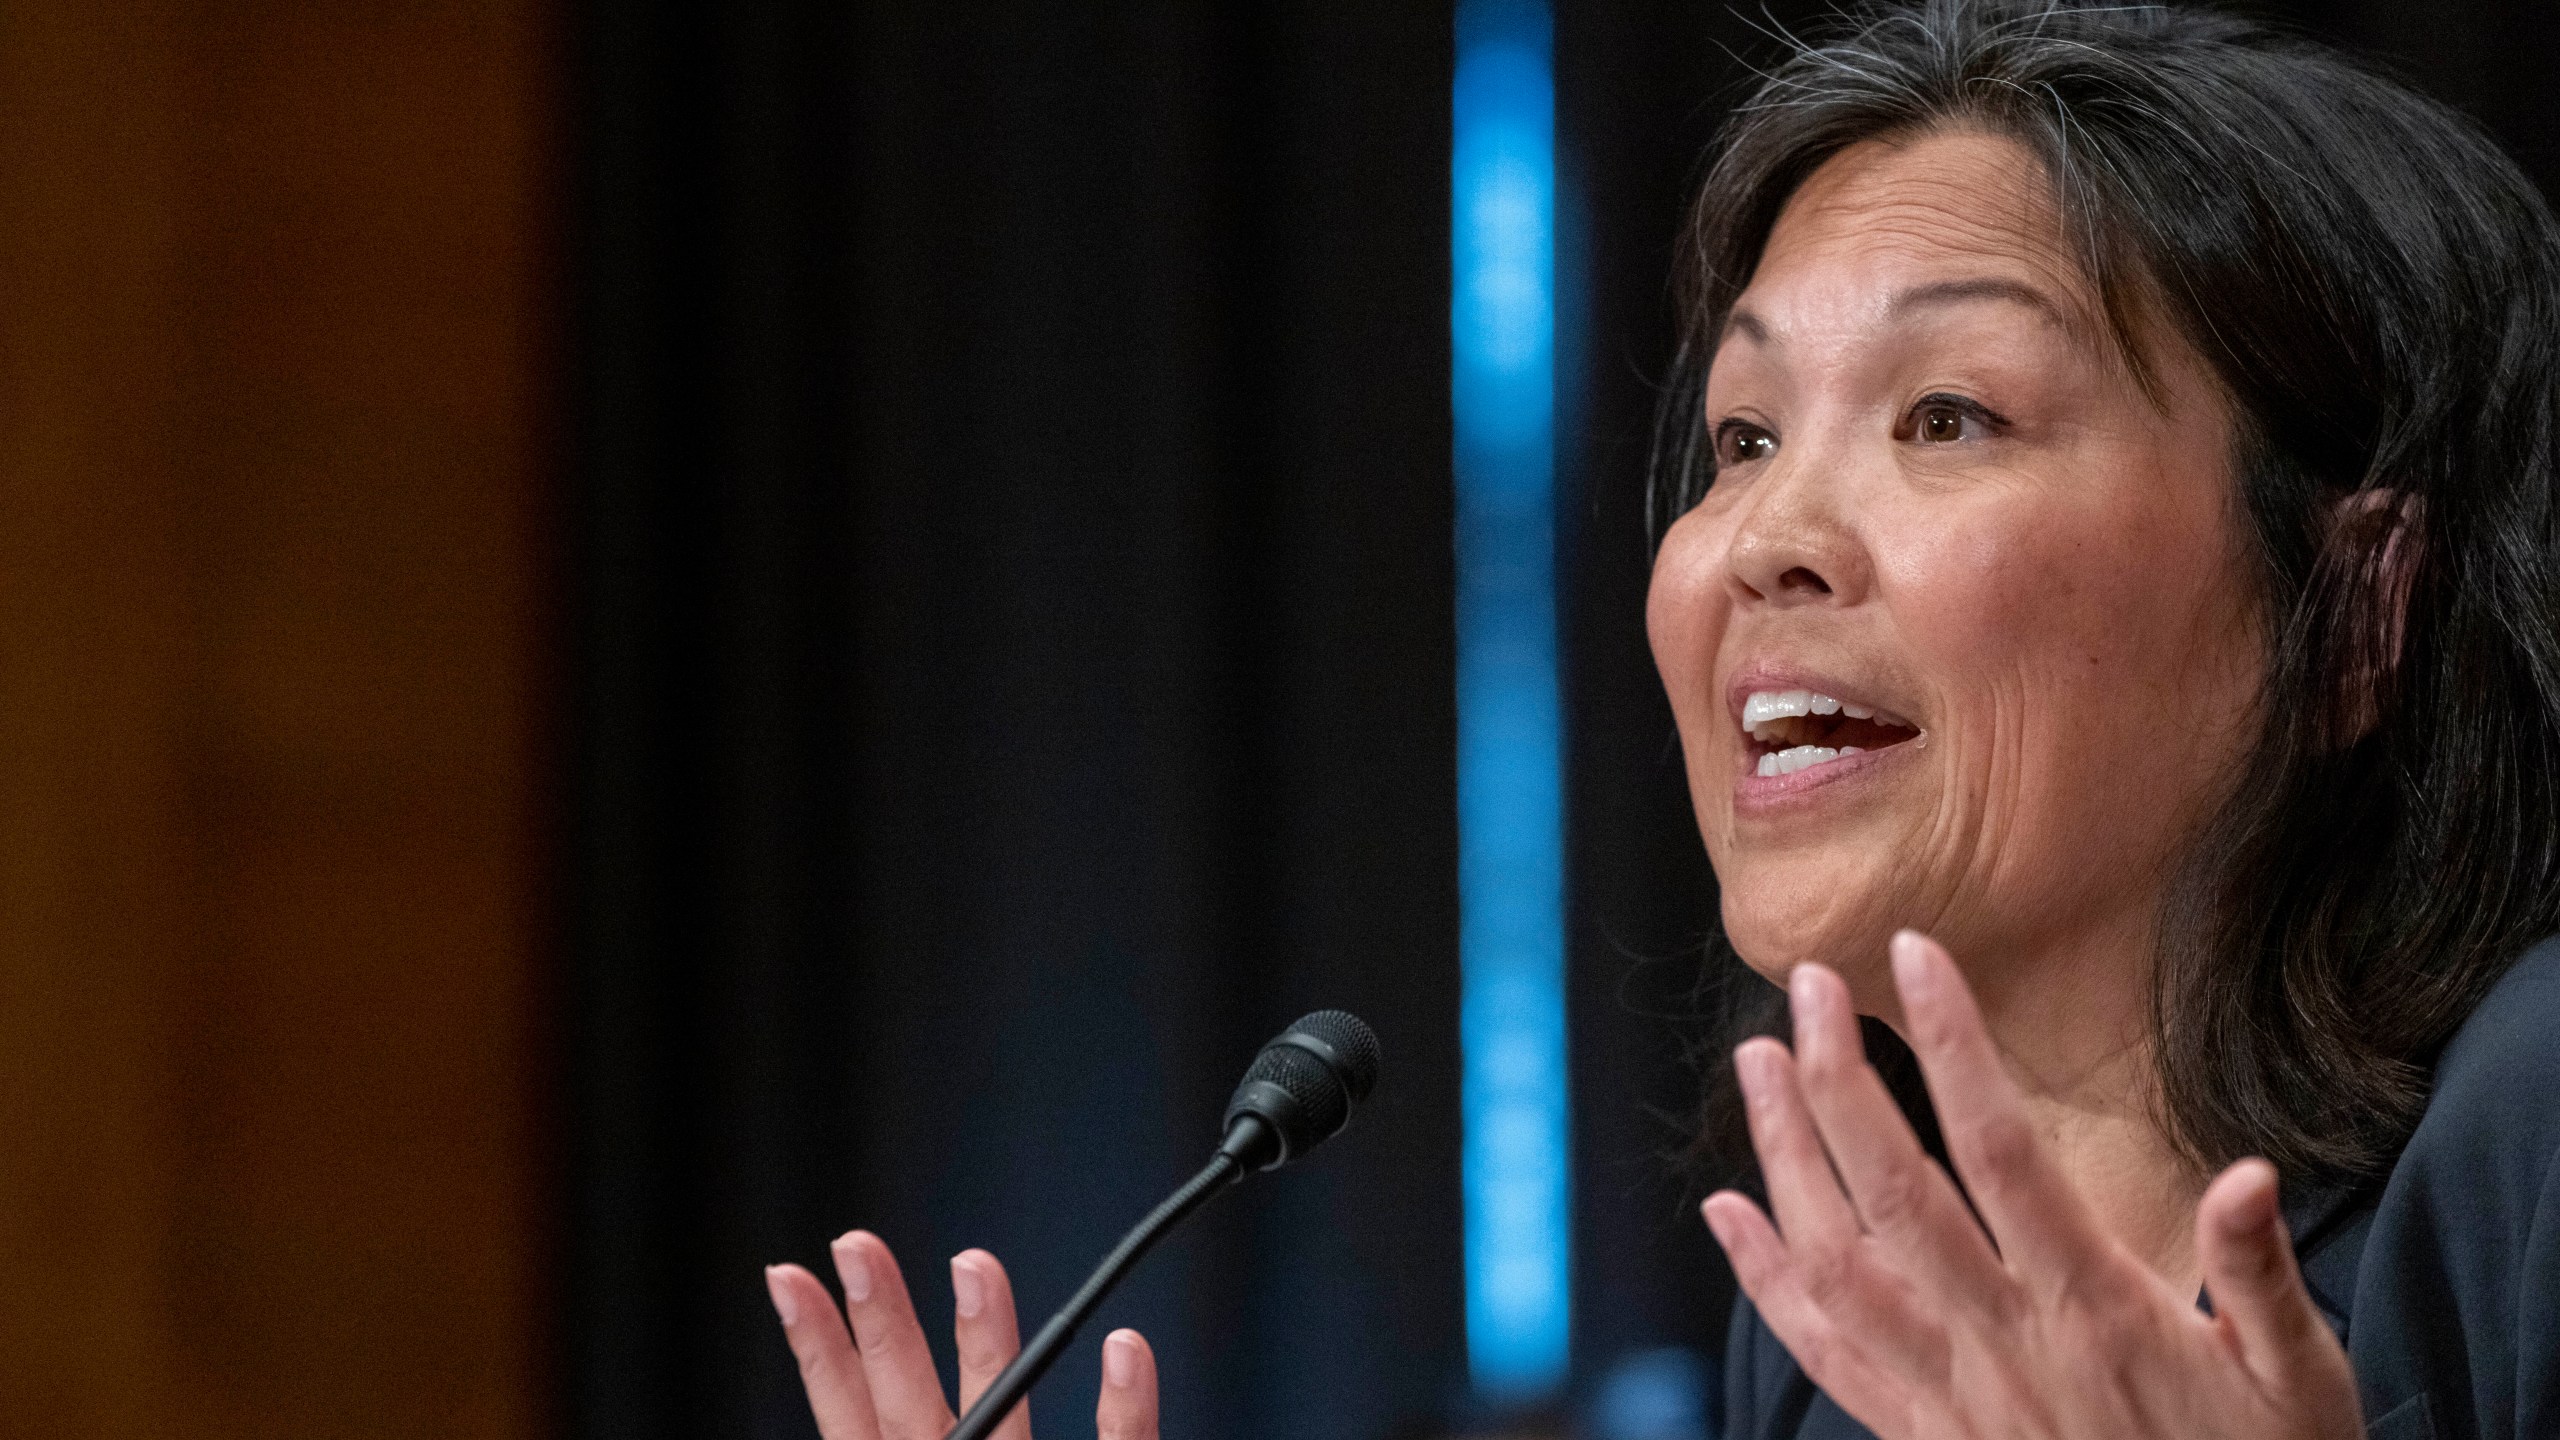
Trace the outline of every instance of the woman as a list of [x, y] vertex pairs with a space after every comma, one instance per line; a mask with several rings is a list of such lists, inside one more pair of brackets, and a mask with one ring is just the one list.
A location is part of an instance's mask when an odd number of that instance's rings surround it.
[[[1695, 214], [1689, 354], [1705, 371], [1680, 406], [1649, 620], [1735, 950], [1790, 996], [1794, 1047], [1752, 1040], [1735, 1059], [1773, 1218], [1736, 1193], [1705, 1207], [1746, 1291], [1728, 1353], [1730, 1436], [2359, 1434], [2558, 1435], [2560, 1430], [2560, 1130], [2539, 1098], [2560, 1082], [2560, 950], [2528, 948], [2560, 926], [2560, 564], [2560, 233], [2532, 185], [2459, 118], [2335, 58], [2201, 12], [1941, 3], [1886, 16], [1775, 71], [1732, 133]], [[1915, 1050], [1960, 1193], [1861, 1058], [1856, 1014], [1880, 1017]]]
[[[2211, 16], [2159, 9], [1931, 0], [1793, 57], [1742, 110], [1695, 211], [1686, 354], [1659, 493], [1669, 504], [1647, 616], [1734, 951], [1785, 994], [1793, 1037], [1742, 1043], [1734, 1065], [1769, 1208], [1728, 1190], [1704, 1208], [1743, 1285], [1727, 1362], [1730, 1437], [2560, 1435], [2560, 1114], [2560, 948], [2535, 945], [2560, 926], [2560, 232], [2528, 181], [2459, 118], [2336, 58]], [[829, 1440], [931, 1440], [950, 1421], [894, 1263], [860, 1233], [839, 1244], [858, 1352], [814, 1276], [779, 1267], [773, 1291]], [[955, 1262], [964, 1394], [985, 1383], [1015, 1345], [1001, 1269], [976, 1251]], [[1106, 1342], [1105, 1436], [1153, 1436], [1152, 1362], [1127, 1331]]]

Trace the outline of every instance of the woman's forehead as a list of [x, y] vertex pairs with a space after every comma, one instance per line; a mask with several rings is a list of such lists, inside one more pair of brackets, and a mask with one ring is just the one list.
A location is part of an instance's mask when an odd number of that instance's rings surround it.
[[1726, 332], [1767, 335], [1820, 323], [1888, 324], [1956, 302], [2008, 302], [2025, 319], [2058, 326], [2076, 341], [2095, 342], [2102, 328], [2098, 298], [2061, 231], [2041, 164], [2018, 142], [1979, 132], [1957, 130], [1893, 142], [1865, 141], [1829, 159], [1797, 190], [1774, 225], [1749, 284], [1735, 304]]

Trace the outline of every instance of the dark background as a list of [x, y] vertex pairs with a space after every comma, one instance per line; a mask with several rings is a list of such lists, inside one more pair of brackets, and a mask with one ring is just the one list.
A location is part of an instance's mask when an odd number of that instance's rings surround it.
[[[1446, 196], [1450, 14], [1434, 5], [1028, 6], [730, 2], [590, 7], [575, 27], [572, 747], [571, 1207], [564, 1361], [572, 1428], [597, 1437], [810, 1433], [756, 1271], [859, 1223], [891, 1241], [936, 1324], [948, 1309], [942, 1257], [980, 1243], [1011, 1260], [1026, 1307], [1044, 1311], [1125, 1224], [1196, 1161], [1238, 1065], [1283, 1020], [1319, 1004], [1356, 1009], [1385, 1034], [1391, 1080], [1355, 1130], [1314, 1164], [1247, 1188], [1165, 1249], [1106, 1313], [1158, 1341], [1170, 1436], [1364, 1437], [1464, 1419], [1456, 1180]], [[1656, 1345], [1717, 1348], [1729, 1283], [1664, 1156], [1695, 1083], [1682, 1049], [1713, 898], [1642, 637], [1644, 445], [1668, 335], [1667, 254], [1686, 190], [1747, 65], [1821, 8], [1562, 0], [1557, 29], [1565, 399], [1559, 534], [1569, 692], [1570, 932], [1578, 1161], [1577, 1393], [1619, 1357]], [[2382, 54], [2489, 122], [2547, 177], [2555, 23], [2541, 6], [2363, 4], [2280, 14]], [[1044, 1432], [1087, 1424], [1096, 1350], [1089, 1336], [1040, 1395]]]

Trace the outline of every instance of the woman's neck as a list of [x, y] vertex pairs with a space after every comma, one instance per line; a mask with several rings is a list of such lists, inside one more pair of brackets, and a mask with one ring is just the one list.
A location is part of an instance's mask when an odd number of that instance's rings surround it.
[[2148, 1010], [2149, 936], [2138, 933], [2101, 942], [2051, 947], [2010, 967], [1979, 991], [1986, 1025], [2023, 1095], [2032, 1122], [2104, 1230], [2184, 1294], [2198, 1289], [2202, 1270], [2194, 1246], [2193, 1217], [2205, 1183], [2162, 1129]]

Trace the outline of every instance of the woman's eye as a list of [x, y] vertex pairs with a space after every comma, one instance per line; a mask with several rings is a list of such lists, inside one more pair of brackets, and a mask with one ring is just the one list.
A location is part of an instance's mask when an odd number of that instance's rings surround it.
[[1719, 465], [1737, 465], [1767, 458], [1777, 449], [1777, 437], [1764, 429], [1744, 422], [1728, 420], [1719, 426], [1716, 436], [1716, 457]]
[[1954, 397], [1926, 397], [1912, 411], [1911, 438], [1924, 443], [1947, 444], [1988, 439], [2002, 422], [1978, 404]]

